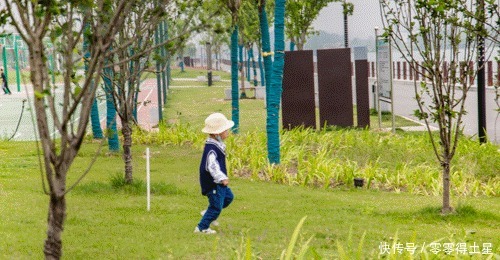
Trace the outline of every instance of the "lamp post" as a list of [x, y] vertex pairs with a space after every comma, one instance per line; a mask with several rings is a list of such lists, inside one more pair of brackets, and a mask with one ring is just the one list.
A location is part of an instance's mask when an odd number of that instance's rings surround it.
[[[478, 134], [480, 143], [486, 143], [487, 139], [486, 128], [486, 122], [485, 89], [485, 73], [484, 64], [485, 66], [484, 57], [484, 52], [485, 44], [484, 36], [480, 34], [477, 36], [478, 44], [477, 77], [477, 85], [478, 107]], [[485, 18], [484, 9], [484, 0], [478, 0], [477, 3], [478, 5], [477, 10], [480, 21], [480, 25], [481, 29], [480, 32], [481, 34], [484, 28], [483, 23]]]
[[348, 48], [348, 8], [346, 1], [344, 1], [343, 6], [343, 10], [344, 28], [344, 47], [347, 48]]
[[375, 28], [374, 26], [375, 36], [375, 43], [376, 49], [375, 47], [376, 53], [376, 71], [375, 90], [376, 105], [375, 109], [377, 110], [378, 114], [378, 125], [380, 129], [381, 127], [381, 114], [380, 105], [379, 90], [379, 86], [378, 82], [379, 78], [379, 71], [378, 52], [378, 31], [379, 29], [377, 25]]

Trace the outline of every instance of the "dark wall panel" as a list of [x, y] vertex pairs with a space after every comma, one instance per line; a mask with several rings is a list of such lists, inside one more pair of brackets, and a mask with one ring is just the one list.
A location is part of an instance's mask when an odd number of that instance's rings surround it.
[[183, 58], [184, 65], [190, 67], [192, 66], [190, 57], [188, 56], [187, 56]]
[[[357, 126], [363, 128], [370, 127], [369, 94], [369, 85], [368, 81], [369, 73], [368, 69], [369, 65], [367, 58], [368, 51], [366, 47], [355, 47], [352, 49], [355, 62], [356, 96], [357, 118]], [[404, 68], [406, 67], [406, 63], [402, 63], [405, 65]], [[406, 76], [406, 72], [404, 75]]]
[[353, 126], [353, 115], [351, 67], [351, 55], [349, 47], [341, 49], [337, 49], [317, 50], [318, 77], [319, 99], [320, 121], [320, 126], [329, 125], [334, 125], [344, 127], [348, 127]]
[[369, 94], [368, 72], [367, 74], [368, 66], [368, 60], [355, 60], [356, 80], [356, 87], [357, 121], [357, 126], [363, 128], [370, 127]]
[[305, 50], [307, 51], [289, 51], [285, 52], [285, 62], [283, 80], [282, 107], [282, 118], [283, 128], [288, 129], [303, 125], [303, 126], [316, 128], [315, 117], [314, 75], [313, 51]]

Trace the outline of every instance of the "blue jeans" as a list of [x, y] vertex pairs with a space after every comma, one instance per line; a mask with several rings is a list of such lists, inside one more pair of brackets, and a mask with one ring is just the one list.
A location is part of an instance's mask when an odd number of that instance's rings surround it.
[[218, 218], [223, 208], [226, 208], [234, 200], [234, 196], [230, 188], [226, 186], [221, 185], [217, 185], [215, 189], [208, 193], [207, 196], [209, 201], [209, 205], [207, 210], [198, 225], [199, 230], [203, 230], [208, 229], [211, 223]]

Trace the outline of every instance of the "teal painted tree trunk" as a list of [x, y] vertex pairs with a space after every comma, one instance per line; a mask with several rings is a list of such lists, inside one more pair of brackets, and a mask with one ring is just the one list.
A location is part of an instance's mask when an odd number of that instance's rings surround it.
[[275, 58], [273, 64], [273, 70], [271, 80], [271, 87], [269, 91], [267, 113], [267, 123], [268, 145], [268, 156], [270, 163], [279, 164], [280, 162], [279, 113], [282, 89], [282, 83], [284, 63], [284, 51], [285, 47], [284, 30], [285, 0], [277, 0], [275, 10], [275, 35], [274, 50]]
[[251, 46], [249, 52], [252, 64], [253, 72], [253, 76], [254, 86], [258, 86], [257, 73], [256, 63], [253, 50], [253, 46]]
[[[279, 145], [279, 125], [277, 124], [279, 117], [278, 115], [279, 111], [279, 98], [278, 101], [278, 110], [276, 107], [276, 100], [274, 100], [277, 94], [273, 87], [276, 87], [276, 84], [271, 84], [271, 80], [273, 78], [273, 66], [272, 55], [270, 45], [270, 40], [269, 29], [266, 10], [265, 9], [265, 1], [262, 1], [261, 6], [259, 9], [259, 17], [262, 36], [262, 55], [264, 58], [265, 75], [266, 97], [266, 110], [267, 114], [266, 121], [267, 139], [268, 157], [269, 163], [276, 164], [280, 162]], [[275, 9], [279, 9], [277, 5]], [[285, 19], [283, 15], [281, 19]]]
[[106, 68], [103, 70], [104, 74], [103, 78], [105, 87], [107, 112], [106, 115], [106, 125], [108, 133], [107, 132], [108, 140], [108, 147], [111, 152], [118, 152], [120, 148], [117, 129], [116, 114], [116, 110], [113, 99], [113, 87], [112, 82], [113, 76], [113, 72], [112, 68]]
[[264, 86], [265, 84], [265, 82], [264, 69], [262, 61], [262, 55], [260, 51], [259, 50], [258, 61], [259, 68], [260, 74], [260, 76], [261, 84], [259, 85]]
[[295, 49], [295, 42], [291, 41], [290, 44], [290, 51], [294, 51]]
[[[103, 137], [103, 132], [100, 123], [99, 113], [98, 109], [98, 105], [95, 95], [91, 110], [91, 125], [93, 136], [96, 139], [102, 139]], [[83, 48], [84, 52], [84, 68], [86, 74], [88, 70], [88, 60], [90, 59], [89, 42], [88, 37], [84, 36]], [[88, 23], [86, 23], [85, 25], [85, 29], [89, 34], [90, 27]], [[96, 87], [92, 81], [92, 88]]]
[[232, 129], [233, 133], [239, 133], [239, 98], [238, 75], [238, 26], [234, 26], [234, 28], [231, 37], [231, 81], [232, 113], [232, 120], [235, 123]]
[[103, 137], [103, 132], [100, 123], [99, 113], [98, 104], [96, 97], [94, 97], [94, 99], [91, 110], [91, 126], [94, 140], [95, 139], [102, 139]]
[[252, 81], [251, 80], [250, 75], [250, 65], [251, 55], [250, 50], [251, 52], [250, 48], [248, 49], [247, 50], [247, 55], [246, 70], [246, 74], [248, 82]]

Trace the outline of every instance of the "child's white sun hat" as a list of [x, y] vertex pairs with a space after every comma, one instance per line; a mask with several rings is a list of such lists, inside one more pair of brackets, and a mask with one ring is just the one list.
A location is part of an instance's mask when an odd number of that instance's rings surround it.
[[233, 127], [234, 126], [234, 122], [232, 120], [228, 120], [223, 114], [219, 113], [214, 113], [210, 115], [205, 119], [205, 126], [202, 130], [203, 133], [212, 134], [219, 134]]

